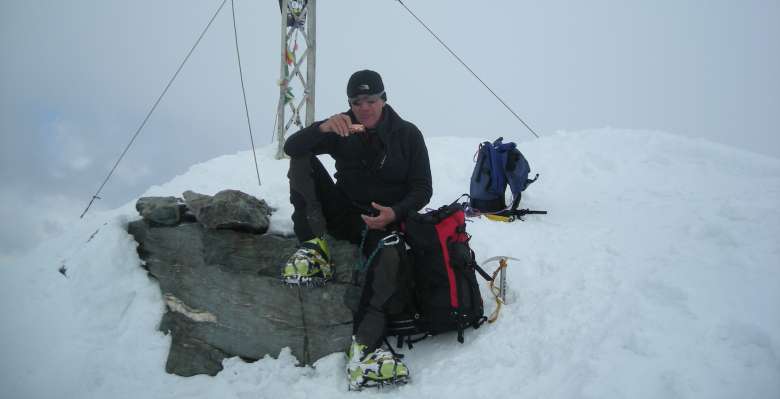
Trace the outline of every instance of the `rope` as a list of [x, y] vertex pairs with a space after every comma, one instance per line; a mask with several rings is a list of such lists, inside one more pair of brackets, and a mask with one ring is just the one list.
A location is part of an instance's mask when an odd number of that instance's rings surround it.
[[506, 109], [510, 112], [537, 138], [540, 136], [502, 99], [454, 52], [418, 17], [404, 4], [402, 0], [397, 0], [427, 31], [448, 51], [483, 85]]
[[261, 183], [255, 148], [252, 131], [250, 117], [247, 104], [246, 93], [241, 63], [240, 53], [237, 33], [234, 0], [231, 0], [231, 6], [233, 19], [233, 23], [235, 42], [239, 72], [245, 110], [253, 156], [254, 164], [256, 171], [259, 187]]
[[[370, 254], [368, 258], [363, 259], [363, 262], [357, 263], [354, 270], [360, 271], [364, 271], [371, 262], [376, 254], [382, 247], [382, 242], [380, 241], [374, 251]], [[358, 250], [362, 257], [364, 247], [368, 230], [368, 226], [365, 226], [361, 234], [361, 242]]]
[[227, 1], [223, 0], [221, 4], [216, 11], [180, 65], [162, 92], [153, 105], [129, 142], [126, 146], [110, 171], [96, 192], [92, 197], [89, 203], [79, 218], [83, 218], [90, 208], [95, 199], [100, 199], [99, 194], [112, 176], [119, 164], [126, 154], [140, 133], [164, 96], [167, 92], [187, 61], [198, 45]]
[[[378, 252], [383, 248], [387, 246], [397, 245], [400, 241], [399, 233], [393, 230], [389, 235], [379, 240], [376, 247], [368, 257], [361, 263], [357, 263], [355, 267], [355, 271], [362, 271], [366, 269], [371, 263]], [[359, 252], [362, 256], [368, 230], [367, 225], [362, 232], [361, 242], [359, 248]]]

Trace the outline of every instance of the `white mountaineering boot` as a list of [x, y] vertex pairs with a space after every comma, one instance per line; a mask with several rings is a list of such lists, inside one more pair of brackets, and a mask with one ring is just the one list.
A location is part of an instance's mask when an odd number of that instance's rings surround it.
[[381, 387], [391, 385], [400, 385], [409, 382], [409, 371], [406, 365], [389, 351], [379, 348], [370, 353], [366, 353], [367, 346], [357, 342], [353, 335], [353, 340], [347, 352], [348, 361], [346, 365], [349, 390], [360, 390], [365, 387]]
[[291, 285], [309, 285], [318, 286], [322, 285], [327, 281], [332, 278], [332, 265], [330, 261], [329, 251], [326, 243], [322, 238], [316, 237], [316, 238], [303, 242], [296, 251], [288, 260], [282, 269], [281, 278], [284, 283]]

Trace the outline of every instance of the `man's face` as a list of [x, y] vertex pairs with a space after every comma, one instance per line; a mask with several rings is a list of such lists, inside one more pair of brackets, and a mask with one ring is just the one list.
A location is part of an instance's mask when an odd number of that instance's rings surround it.
[[350, 100], [351, 109], [355, 115], [359, 123], [363, 125], [368, 129], [373, 128], [377, 125], [380, 120], [384, 103], [385, 104], [380, 95], [361, 95], [354, 99]]

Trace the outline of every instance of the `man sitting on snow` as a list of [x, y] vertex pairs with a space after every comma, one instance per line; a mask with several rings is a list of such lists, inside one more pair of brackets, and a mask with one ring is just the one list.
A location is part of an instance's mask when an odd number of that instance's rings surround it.
[[[361, 307], [354, 316], [353, 342], [348, 351], [347, 373], [351, 389], [407, 381], [409, 373], [407, 367], [389, 352], [381, 348], [387, 313], [401, 311], [402, 272], [403, 245], [391, 245], [398, 223], [427, 204], [432, 194], [431, 174], [427, 149], [422, 135], [415, 125], [402, 119], [386, 102], [387, 98], [380, 75], [374, 71], [363, 70], [353, 73], [347, 84], [349, 110], [313, 124], [291, 135], [285, 143], [284, 150], [291, 157], [289, 173], [294, 231], [301, 244], [282, 269], [282, 280], [289, 284], [321, 285], [331, 278], [333, 273], [327, 246], [322, 237], [326, 232], [338, 239], [344, 239], [362, 245], [364, 255], [370, 259]], [[329, 154], [336, 160], [336, 184], [317, 158], [318, 154]], [[382, 240], [387, 244], [374, 253]]]

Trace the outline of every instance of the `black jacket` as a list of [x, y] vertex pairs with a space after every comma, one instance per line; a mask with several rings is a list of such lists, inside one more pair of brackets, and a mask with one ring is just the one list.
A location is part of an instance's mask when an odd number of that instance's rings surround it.
[[[382, 117], [376, 128], [363, 133], [353, 134], [345, 138], [333, 133], [324, 133], [319, 130], [319, 125], [325, 121], [316, 122], [290, 136], [284, 146], [285, 153], [291, 157], [325, 154], [331, 155], [336, 161], [336, 185], [342, 189], [350, 199], [363, 206], [369, 206], [372, 201], [384, 206], [392, 207], [399, 221], [405, 219], [408, 214], [416, 212], [429, 202], [432, 192], [432, 181], [428, 153], [422, 134], [415, 125], [402, 119], [389, 105], [385, 104]], [[351, 110], [345, 113], [357, 124], [355, 117]]]

